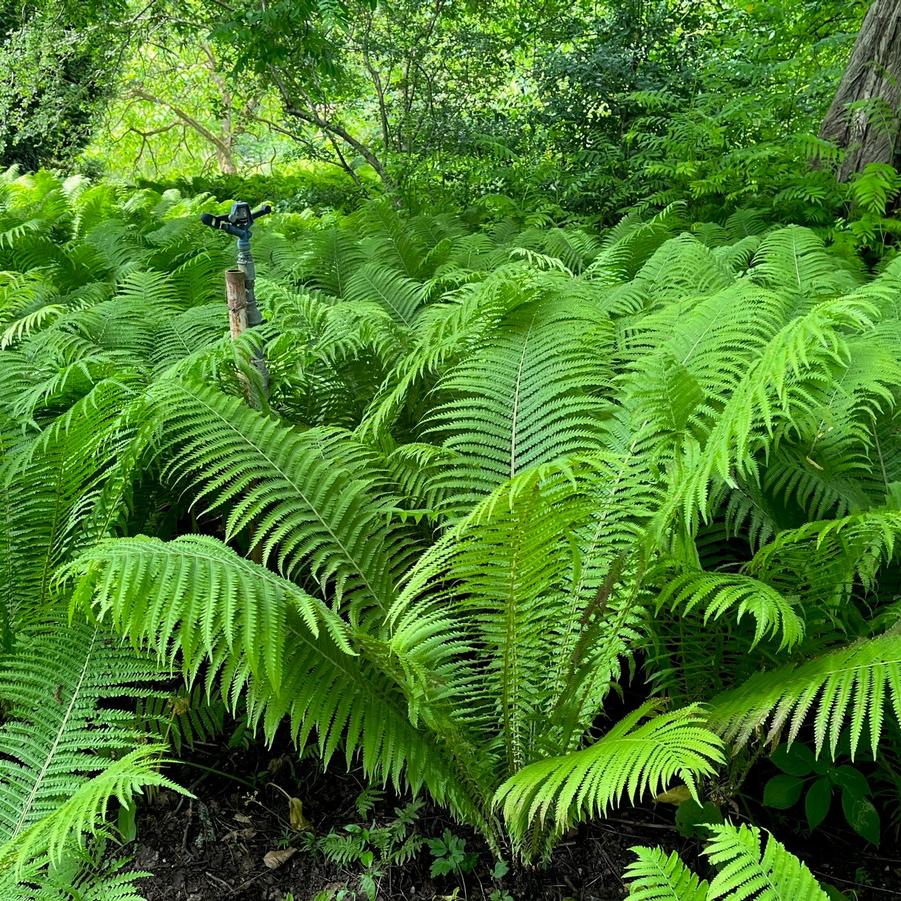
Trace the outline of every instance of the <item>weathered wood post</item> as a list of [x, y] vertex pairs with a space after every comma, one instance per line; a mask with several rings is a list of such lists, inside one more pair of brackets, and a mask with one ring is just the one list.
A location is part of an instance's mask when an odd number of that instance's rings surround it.
[[233, 340], [238, 338], [248, 328], [247, 315], [247, 303], [246, 284], [244, 272], [240, 269], [228, 269], [225, 274], [226, 294], [229, 314], [230, 332]]
[[[245, 273], [242, 269], [226, 269], [225, 276], [226, 295], [231, 337], [233, 341], [238, 339], [248, 328], [248, 319], [247, 312], [248, 302]], [[238, 376], [245, 399], [251, 407], [257, 408], [261, 406], [255, 390], [245, 372], [239, 370]]]

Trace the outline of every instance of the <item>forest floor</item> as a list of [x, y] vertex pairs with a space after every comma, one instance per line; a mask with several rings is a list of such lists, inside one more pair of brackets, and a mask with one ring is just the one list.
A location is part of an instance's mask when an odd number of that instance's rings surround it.
[[[351, 823], [389, 823], [402, 800], [387, 794], [363, 820], [356, 811], [356, 800], [366, 785], [361, 774], [335, 765], [324, 774], [315, 760], [297, 760], [296, 755], [256, 747], [240, 752], [213, 749], [200, 766], [186, 763], [172, 774], [180, 784], [191, 789], [193, 799], [165, 790], [139, 811], [135, 866], [154, 874], [141, 884], [147, 901], [309, 901], [321, 890], [359, 889], [359, 865], [342, 867], [305, 848], [304, 834], [291, 828], [289, 798], [299, 798], [313, 834], [320, 836]], [[635, 845], [657, 845], [680, 852], [686, 862], [706, 872], [698, 841], [681, 836], [674, 828], [672, 807], [650, 805], [616, 811], [611, 817], [573, 831], [557, 846], [548, 867], [509, 873], [496, 882], [491, 875], [493, 859], [481, 839], [436, 808], [423, 807], [413, 828], [427, 837], [440, 836], [446, 828], [466, 841], [466, 852], [478, 852], [479, 862], [465, 876], [430, 877], [431, 852], [426, 847], [404, 866], [390, 867], [378, 880], [378, 901], [420, 901], [444, 899], [488, 900], [496, 889], [495, 901], [606, 901], [625, 897], [621, 873], [633, 858], [628, 849]], [[804, 859], [822, 882], [828, 882], [860, 901], [901, 899], [901, 846], [887, 834], [879, 851], [865, 851], [851, 833], [821, 828], [806, 842], [779, 828], [779, 839]], [[366, 897], [349, 892], [346, 900]]]

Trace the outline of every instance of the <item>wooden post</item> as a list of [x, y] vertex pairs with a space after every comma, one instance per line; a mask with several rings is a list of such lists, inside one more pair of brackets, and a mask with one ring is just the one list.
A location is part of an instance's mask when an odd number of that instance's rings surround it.
[[[246, 272], [240, 268], [228, 269], [225, 274], [226, 290], [230, 328], [232, 340], [237, 340], [251, 325], [248, 315], [251, 299]], [[259, 374], [258, 384], [254, 387], [244, 374], [239, 373], [244, 389], [245, 398], [250, 406], [260, 410], [264, 405], [263, 401], [268, 398], [269, 375], [265, 360], [259, 352], [254, 352], [251, 362]]]
[[241, 269], [228, 269], [225, 274], [226, 290], [231, 336], [233, 340], [238, 338], [248, 328], [247, 315], [247, 297], [245, 275]]
[[[247, 313], [247, 297], [245, 273], [240, 269], [228, 269], [225, 274], [226, 293], [231, 337], [233, 341], [239, 338], [248, 328]], [[239, 367], [238, 375], [246, 402], [253, 408], [259, 409], [260, 405], [256, 392], [246, 374]]]
[[[225, 272], [226, 291], [231, 337], [233, 341], [239, 338], [248, 328], [247, 313], [247, 295], [245, 273], [240, 269], [230, 269]], [[247, 404], [254, 409], [260, 409], [259, 398], [246, 374], [239, 368], [237, 373]], [[250, 547], [250, 557], [254, 562], [262, 564], [262, 543], [253, 539], [258, 526], [255, 518], [248, 526], [248, 539]]]

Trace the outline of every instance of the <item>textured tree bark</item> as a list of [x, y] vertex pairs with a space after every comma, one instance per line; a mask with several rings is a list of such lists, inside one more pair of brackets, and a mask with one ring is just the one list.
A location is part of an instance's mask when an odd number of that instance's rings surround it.
[[[846, 151], [838, 177], [844, 181], [871, 162], [894, 163], [899, 147], [899, 109], [901, 105], [901, 2], [897, 0], [874, 0], [866, 15], [841, 82], [821, 128], [820, 136], [834, 142]], [[849, 109], [849, 104], [861, 104], [861, 108]]]

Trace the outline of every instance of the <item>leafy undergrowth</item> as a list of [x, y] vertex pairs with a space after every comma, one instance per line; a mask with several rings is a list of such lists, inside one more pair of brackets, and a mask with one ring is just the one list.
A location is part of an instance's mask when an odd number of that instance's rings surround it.
[[[763, 789], [765, 801], [788, 811], [817, 776], [810, 826], [825, 834], [823, 793], [841, 790], [845, 817], [873, 845], [898, 827], [899, 796], [901, 447], [896, 409], [901, 398], [901, 263], [890, 258], [871, 269], [846, 242], [745, 209], [716, 222], [690, 222], [685, 206], [631, 213], [607, 232], [505, 214], [478, 223], [452, 212], [413, 216], [376, 202], [348, 216], [280, 214], [256, 234], [263, 326], [230, 340], [220, 281], [233, 249], [197, 220], [212, 200], [121, 189], [41, 174], [0, 182], [0, 291], [3, 351], [0, 362], [3, 504], [0, 508], [0, 698], [0, 885], [11, 899], [63, 899], [82, 843], [95, 849], [119, 804], [126, 835], [136, 798], [176, 789], [167, 759], [192, 756], [192, 743], [219, 741], [226, 712], [261, 739], [289, 735], [296, 758], [313, 750], [333, 769], [343, 760], [372, 789], [415, 794], [391, 832], [305, 839], [318, 854], [361, 864], [364, 897], [382, 877], [368, 841], [392, 845], [387, 870], [431, 853], [435, 879], [467, 872], [472, 862], [453, 827], [412, 835], [423, 804], [432, 803], [518, 873], [557, 860], [573, 829], [671, 790], [704, 813], [712, 835], [706, 853], [723, 864], [710, 896], [746, 897], [745, 883], [781, 873], [818, 901], [824, 893], [779, 843], [745, 827], [746, 810], [759, 811], [758, 778], [776, 747], [802, 740], [823, 771], [805, 763], [793, 788]], [[133, 899], [137, 890], [113, 870], [76, 875], [84, 897]], [[665, 863], [695, 897], [698, 882], [674, 856]], [[252, 360], [266, 357], [268, 383]]]

